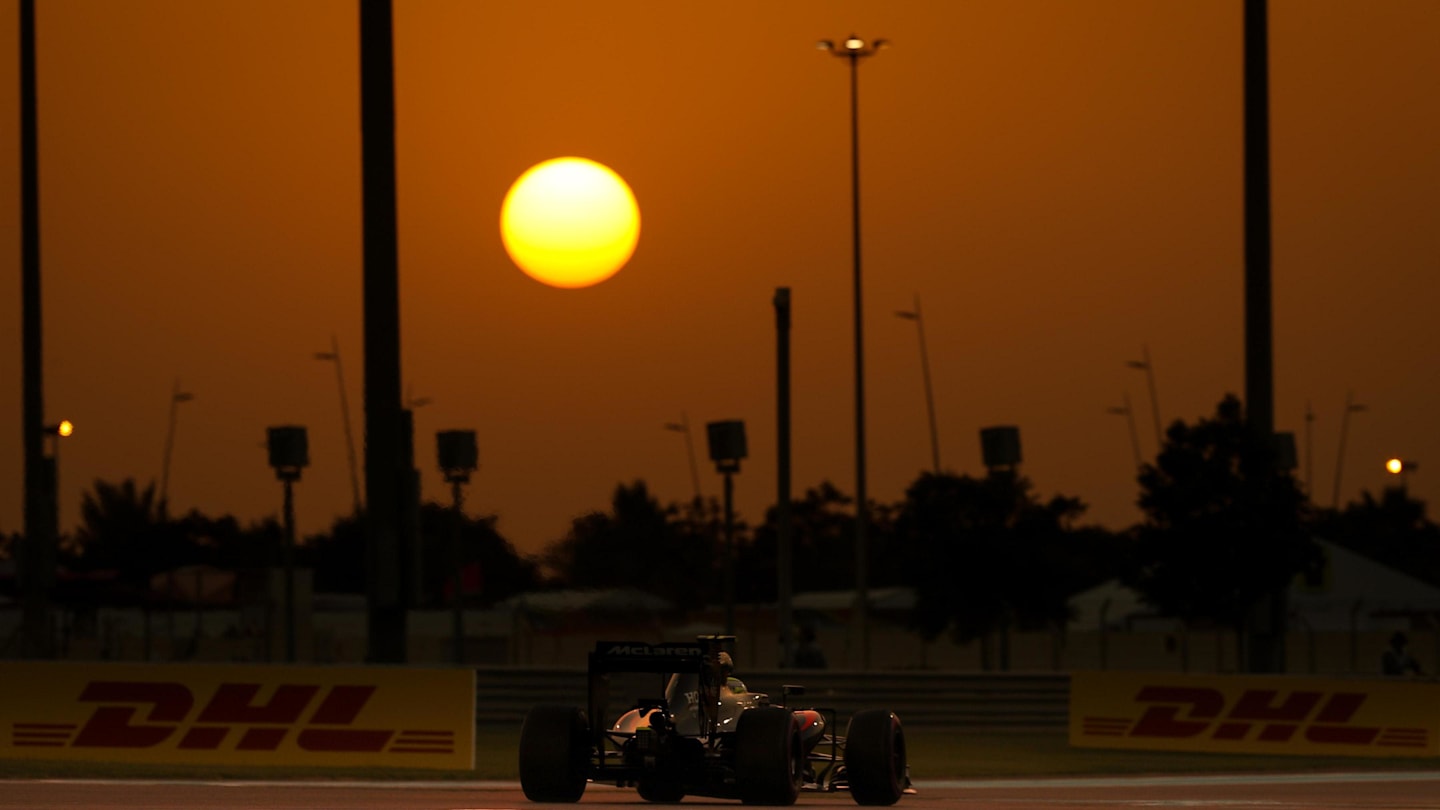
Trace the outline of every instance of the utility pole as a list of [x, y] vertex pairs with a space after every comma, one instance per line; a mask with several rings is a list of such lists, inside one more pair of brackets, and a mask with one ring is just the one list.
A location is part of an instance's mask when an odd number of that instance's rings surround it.
[[40, 249], [38, 160], [38, 135], [35, 0], [20, 0], [20, 45], [21, 234], [22, 436], [24, 459], [24, 535], [19, 554], [21, 581], [22, 624], [21, 637], [22, 655], [27, 658], [49, 658], [53, 654], [50, 629], [51, 612], [49, 598], [57, 555], [56, 486], [54, 464], [44, 456], [45, 424], [43, 388], [43, 342]]
[[367, 661], [374, 663], [405, 663], [407, 642], [404, 574], [410, 567], [403, 552], [400, 529], [402, 488], [411, 485], [412, 472], [402, 465], [398, 252], [392, 0], [359, 0], [362, 176], [365, 457], [368, 633]]
[[[1271, 271], [1272, 249], [1270, 175], [1268, 36], [1268, 0], [1244, 0], [1244, 110], [1245, 410], [1247, 423], [1255, 438], [1266, 447], [1273, 446], [1274, 422]], [[1286, 671], [1285, 643], [1286, 639], [1287, 594], [1283, 585], [1259, 600], [1249, 622], [1248, 672], [1281, 673]]]
[[790, 379], [791, 292], [789, 287], [776, 288], [773, 302], [776, 315], [777, 360], [777, 586], [778, 618], [781, 654], [780, 668], [790, 668], [794, 666], [795, 653], [793, 627], [793, 541], [790, 514], [791, 486], [791, 424]]

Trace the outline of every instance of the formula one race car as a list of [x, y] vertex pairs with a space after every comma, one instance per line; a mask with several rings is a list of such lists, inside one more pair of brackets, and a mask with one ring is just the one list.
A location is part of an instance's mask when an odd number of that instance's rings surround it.
[[[740, 800], [746, 804], [791, 805], [802, 790], [829, 792], [846, 789], [859, 805], [894, 805], [909, 786], [904, 737], [898, 716], [884, 709], [855, 712], [843, 737], [825, 731], [836, 725], [835, 709], [788, 707], [804, 688], [785, 685], [778, 706], [766, 694], [752, 693], [730, 673], [730, 655], [723, 649], [732, 636], [702, 636], [694, 643], [600, 642], [589, 656], [588, 711], [561, 705], [534, 706], [523, 723], [519, 749], [520, 781], [526, 797], [534, 802], [576, 802], [590, 781], [637, 788], [641, 799], [672, 804], [687, 795]], [[604, 716], [612, 674], [649, 673], [660, 675], [630, 709], [609, 725], [586, 718]]]

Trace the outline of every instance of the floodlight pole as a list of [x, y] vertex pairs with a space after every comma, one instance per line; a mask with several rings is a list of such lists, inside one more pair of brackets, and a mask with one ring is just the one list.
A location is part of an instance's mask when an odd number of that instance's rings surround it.
[[914, 293], [914, 311], [897, 311], [896, 316], [916, 322], [917, 327], [922, 373], [929, 427], [932, 456], [932, 470], [938, 476], [941, 472], [941, 467], [938, 438], [937, 421], [923, 319], [919, 294]]
[[295, 537], [294, 522], [293, 482], [300, 480], [303, 468], [309, 464], [307, 431], [303, 426], [273, 426], [267, 429], [269, 464], [275, 471], [277, 479], [283, 483], [284, 493], [283, 513], [284, 531], [282, 558], [284, 582], [285, 643], [286, 661], [293, 664], [296, 660], [294, 572]]
[[332, 347], [330, 352], [318, 352], [314, 355], [316, 359], [331, 362], [335, 365], [339, 398], [353, 498], [353, 514], [358, 520], [363, 510], [363, 503], [360, 486], [346, 388], [344, 381], [342, 361], [337, 336], [332, 333]]
[[790, 513], [791, 489], [791, 433], [790, 366], [791, 292], [789, 287], [781, 287], [776, 290], [773, 301], [776, 315], [777, 355], [777, 497], [776, 516], [777, 538], [777, 598], [781, 668], [794, 667], [793, 600], [793, 542]]
[[735, 631], [736, 578], [735, 569], [733, 505], [733, 474], [738, 471], [739, 465], [738, 461], [732, 466], [721, 466], [723, 478], [725, 556], [724, 571], [724, 622], [726, 635], [733, 635]]
[[452, 594], [451, 598], [453, 662], [460, 665], [464, 660], [463, 593], [463, 575], [462, 531], [464, 522], [462, 485], [469, 482], [471, 473], [478, 469], [478, 446], [474, 430], [449, 430], [437, 432], [437, 459], [445, 480], [452, 485], [452, 522], [450, 544]]
[[452, 647], [453, 663], [463, 664], [464, 656], [463, 578], [462, 573], [463, 558], [461, 537], [463, 518], [463, 493], [462, 486], [468, 479], [468, 475], [450, 477], [453, 515], [450, 543], [450, 552], [452, 572]]
[[295, 469], [293, 473], [281, 472], [280, 476], [283, 483], [284, 495], [283, 513], [284, 529], [283, 561], [284, 577], [285, 647], [286, 661], [293, 664], [296, 660], [295, 593], [295, 528], [293, 484], [299, 477], [299, 471]]
[[820, 48], [848, 61], [850, 84], [850, 109], [852, 212], [852, 286], [853, 306], [856, 487], [855, 570], [856, 589], [853, 613], [860, 669], [869, 669], [870, 647], [868, 620], [868, 560], [867, 527], [869, 519], [866, 465], [862, 276], [859, 129], [858, 108], [858, 69], [861, 59], [872, 55], [887, 44], [884, 40], [868, 42], [853, 35], [837, 44], [822, 40]]
[[168, 484], [178, 412], [178, 405], [193, 399], [193, 394], [188, 393], [181, 390], [180, 380], [176, 378], [170, 404], [168, 426], [164, 451], [159, 500], [159, 512], [162, 520], [168, 519]]
[[40, 253], [35, 0], [19, 0], [21, 188], [21, 238], [22, 442], [24, 462], [23, 544], [19, 552], [22, 613], [21, 652], [25, 658], [48, 658], [53, 654], [50, 631], [50, 588], [54, 574], [57, 528], [52, 516], [55, 512], [56, 490], [52, 465], [44, 456], [43, 340]]
[[397, 198], [396, 177], [393, 15], [392, 0], [359, 0], [362, 190], [365, 459], [365, 533], [367, 549], [367, 661], [374, 663], [404, 663], [407, 653], [406, 603], [402, 575], [407, 568], [400, 531], [401, 492], [411, 474], [402, 463]]
[[742, 460], [747, 456], [747, 449], [744, 425], [742, 420], [728, 420], [707, 423], [707, 436], [710, 457], [724, 478], [724, 561], [723, 582], [726, 635], [733, 635], [734, 627], [735, 581], [733, 535], [733, 474], [739, 472]]
[[[1272, 233], [1270, 170], [1268, 35], [1268, 0], [1245, 0], [1243, 26], [1244, 128], [1245, 385], [1245, 419], [1256, 440], [1269, 448], [1274, 442], [1274, 414], [1271, 273]], [[1288, 601], [1286, 587], [1280, 586], [1260, 599], [1250, 620], [1247, 671], [1261, 673], [1285, 673], [1287, 666], [1285, 650]]]

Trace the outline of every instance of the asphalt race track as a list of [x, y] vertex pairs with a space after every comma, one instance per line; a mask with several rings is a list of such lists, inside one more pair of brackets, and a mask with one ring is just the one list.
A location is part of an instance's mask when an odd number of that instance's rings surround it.
[[[1093, 810], [1097, 808], [1206, 808], [1274, 810], [1413, 810], [1440, 809], [1440, 771], [1426, 772], [1048, 779], [975, 780], [919, 782], [919, 793], [902, 798], [900, 808], [965, 808], [969, 810]], [[526, 801], [515, 782], [314, 782], [89, 780], [0, 780], [0, 807], [52, 810], [78, 808], [128, 808], [150, 810], [494, 810], [547, 807]], [[633, 791], [592, 785], [579, 805], [552, 805], [548, 807], [647, 806]], [[796, 807], [856, 807], [847, 794], [805, 794]], [[738, 802], [689, 798], [683, 805], [740, 807]]]

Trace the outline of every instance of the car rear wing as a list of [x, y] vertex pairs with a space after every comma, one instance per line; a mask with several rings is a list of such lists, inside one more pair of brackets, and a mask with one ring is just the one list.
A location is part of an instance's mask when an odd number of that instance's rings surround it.
[[[608, 702], [608, 676], [613, 673], [653, 673], [664, 676], [676, 673], [697, 673], [704, 692], [701, 710], [706, 719], [707, 733], [712, 733], [718, 717], [717, 709], [720, 687], [726, 676], [721, 667], [719, 654], [735, 641], [732, 635], [704, 635], [691, 642], [674, 642], [600, 641], [588, 657], [588, 710], [596, 744], [600, 744], [608, 719], [604, 715]], [[662, 677], [658, 698], [663, 698], [664, 681]]]
[[589, 655], [589, 670], [592, 675], [615, 673], [653, 673], [666, 674], [678, 672], [699, 672], [704, 668], [706, 656], [712, 653], [707, 645], [700, 642], [667, 642], [652, 644], [642, 642], [610, 641], [600, 641]]

